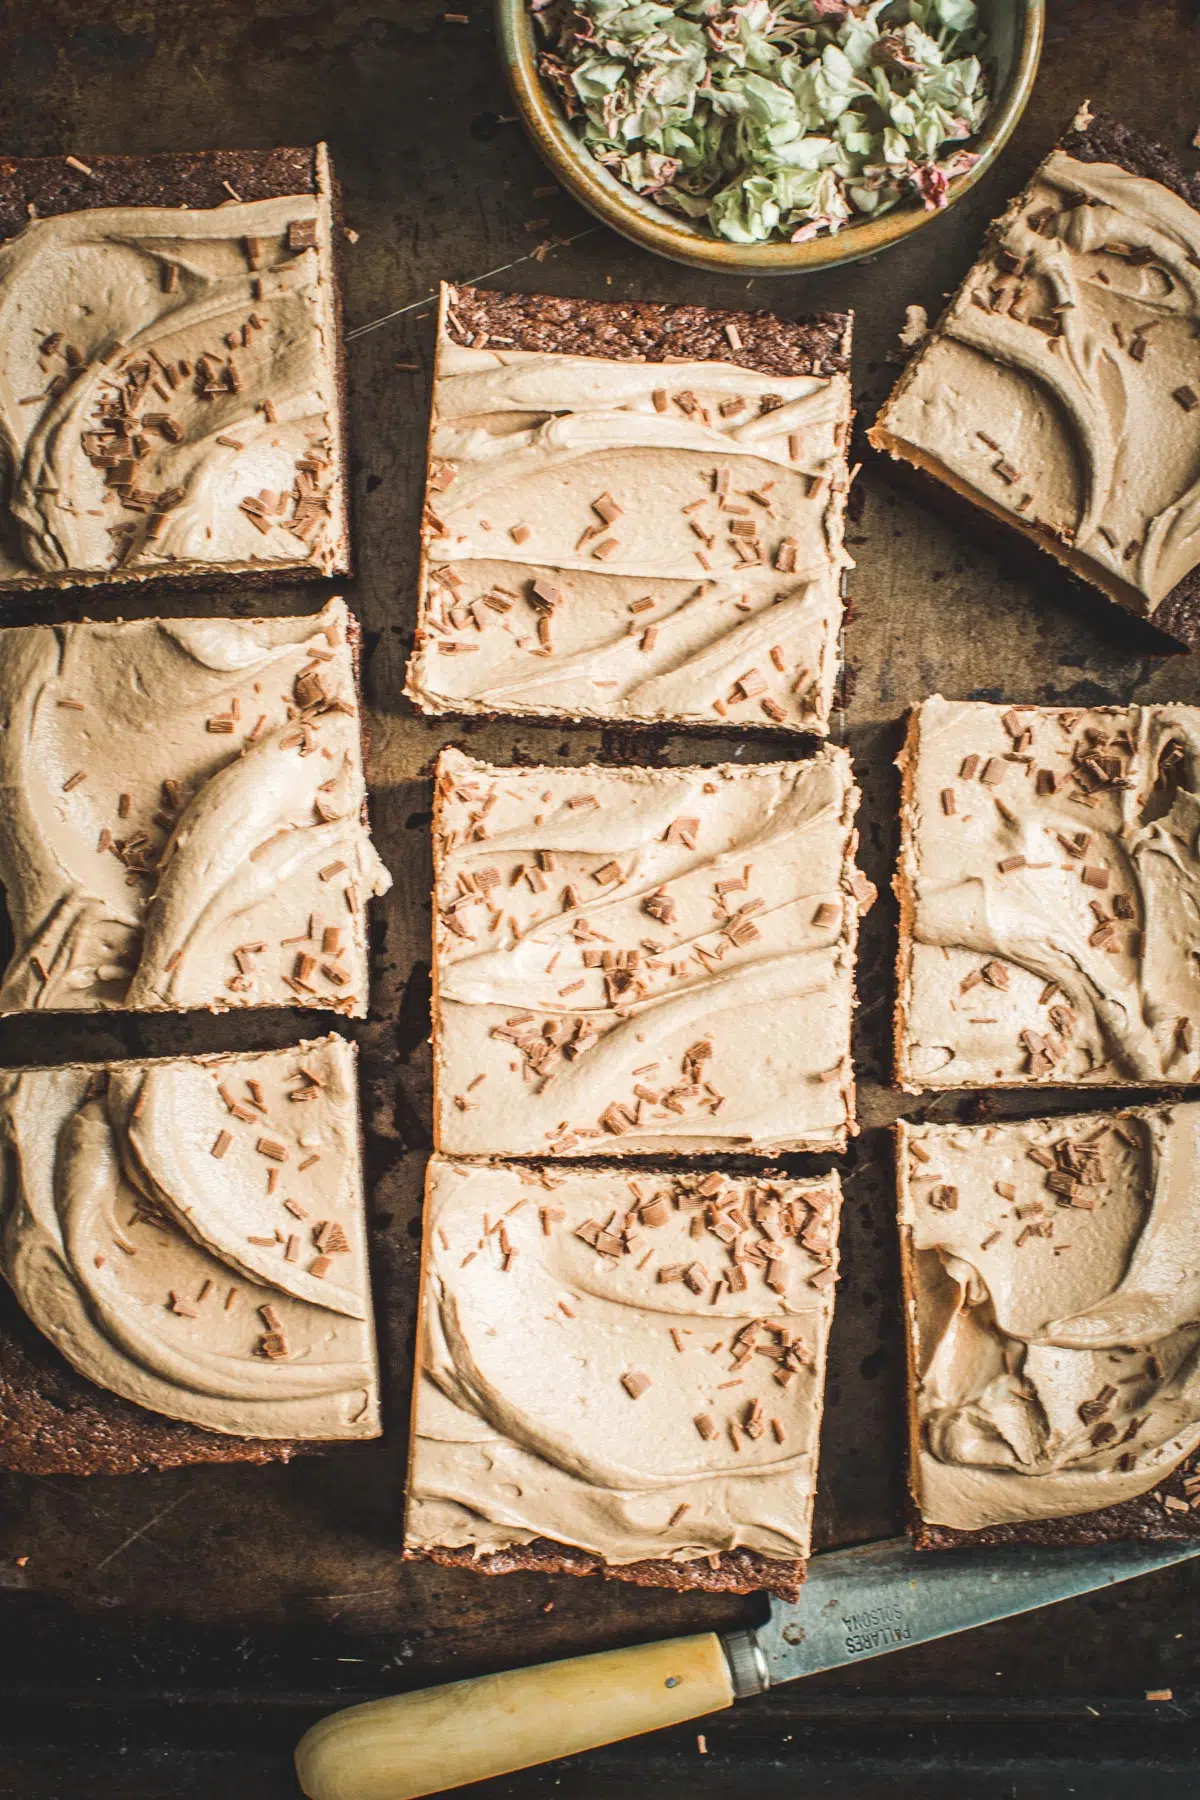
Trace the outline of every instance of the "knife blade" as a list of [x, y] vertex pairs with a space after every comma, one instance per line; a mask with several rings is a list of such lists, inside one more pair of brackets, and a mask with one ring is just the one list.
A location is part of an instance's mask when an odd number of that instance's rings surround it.
[[296, 1772], [308, 1800], [412, 1800], [711, 1713], [782, 1682], [895, 1651], [1107, 1587], [1200, 1555], [1200, 1542], [1065, 1548], [1015, 1547], [920, 1554], [903, 1537], [815, 1556], [798, 1603], [772, 1601], [767, 1621], [755, 1629], [667, 1640], [499, 1673], [354, 1706], [318, 1722], [296, 1747]]
[[813, 1557], [800, 1599], [795, 1604], [772, 1599], [768, 1622], [754, 1630], [725, 1634], [723, 1641], [738, 1699], [799, 1677], [871, 1658], [1065, 1600], [1175, 1564], [1200, 1553], [1200, 1543], [1134, 1544], [1062, 1548], [1029, 1546], [931, 1553], [915, 1551], [907, 1538], [895, 1538]]

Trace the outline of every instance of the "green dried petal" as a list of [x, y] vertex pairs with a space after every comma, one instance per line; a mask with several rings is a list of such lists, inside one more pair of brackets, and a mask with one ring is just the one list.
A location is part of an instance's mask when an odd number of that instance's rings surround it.
[[976, 51], [983, 46], [974, 0], [868, 0], [835, 19], [818, 12], [808, 0], [553, 0], [535, 15], [548, 47], [547, 76], [570, 101], [571, 123], [582, 144], [621, 181], [683, 217], [706, 221], [715, 234], [745, 244], [835, 232], [855, 216], [870, 216], [908, 196], [922, 170], [979, 128], [991, 104]]

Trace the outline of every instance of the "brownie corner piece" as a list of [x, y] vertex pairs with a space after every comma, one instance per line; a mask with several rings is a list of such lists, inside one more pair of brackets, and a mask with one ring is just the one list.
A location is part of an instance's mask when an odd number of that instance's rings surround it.
[[6, 1282], [0, 1282], [0, 1470], [27, 1476], [130, 1475], [205, 1464], [241, 1462], [261, 1465], [289, 1460], [307, 1447], [291, 1440], [229, 1436], [155, 1412], [101, 1388], [78, 1372], [45, 1338], [22, 1311]]
[[1196, 504], [1200, 438], [1200, 178], [1186, 174], [1170, 153], [1114, 122], [1084, 112], [987, 235], [983, 250], [932, 332], [918, 347], [868, 435], [872, 446], [915, 472], [956, 511], [969, 505], [1058, 562], [1073, 578], [1144, 620], [1162, 637], [1190, 649], [1200, 640], [1200, 541], [1184, 522]]
[[[493, 1575], [525, 1570], [586, 1574], [651, 1586], [743, 1593], [763, 1588], [794, 1599], [809, 1555], [828, 1335], [836, 1286], [840, 1187], [836, 1175], [813, 1179], [531, 1164], [459, 1162], [435, 1155], [427, 1172], [421, 1292], [404, 1553]], [[752, 1221], [771, 1234], [772, 1256], [731, 1261], [730, 1247]], [[693, 1330], [698, 1302], [708, 1325], [701, 1345]]]
[[850, 1026], [858, 919], [874, 892], [854, 864], [857, 793], [847, 752], [828, 746], [809, 762], [684, 768], [498, 768], [449, 749], [439, 761], [434, 803], [435, 929], [433, 1008], [436, 1148], [454, 1156], [570, 1156], [841, 1149], [855, 1128]]
[[352, 1017], [365, 1016], [369, 982], [366, 903], [391, 885], [369, 833], [357, 675], [358, 625], [342, 600], [335, 597], [318, 614], [254, 619], [184, 618], [13, 627], [0, 632], [0, 693], [9, 727], [0, 737], [0, 873], [15, 944], [0, 990], [0, 1011], [216, 1009], [271, 1005], [328, 1007]]
[[846, 556], [843, 529], [852, 410], [848, 368], [851, 315], [825, 314], [794, 323], [763, 313], [444, 288], [440, 313], [428, 466], [418, 627], [406, 692], [423, 711], [625, 720], [633, 724], [827, 733], [836, 675]]
[[22, 590], [139, 584], [194, 585], [219, 576], [241, 586], [284, 577], [334, 577], [350, 570], [345, 457], [345, 385], [335, 264], [335, 190], [326, 147], [312, 149], [6, 161], [0, 171], [0, 302], [11, 319], [35, 318], [5, 335], [0, 357], [8, 454], [0, 481], [0, 595]]
[[902, 1123], [897, 1132], [897, 1175], [909, 1377], [910, 1481], [915, 1542], [923, 1550], [1007, 1543], [1062, 1545], [1200, 1537], [1200, 1400], [1180, 1378], [1183, 1332], [1194, 1338], [1187, 1284], [1177, 1280], [1190, 1223], [1176, 1196], [1195, 1183], [1200, 1139], [1200, 1105], [1174, 1102], [1101, 1113], [1002, 1121], [976, 1126]]
[[110, 1474], [204, 1462], [285, 1460], [306, 1445], [379, 1436], [379, 1385], [371, 1308], [353, 1045], [333, 1035], [274, 1051], [20, 1069], [0, 1077], [0, 1125], [11, 1152], [0, 1174], [0, 1265], [11, 1299], [0, 1313], [0, 1466], [24, 1473]]

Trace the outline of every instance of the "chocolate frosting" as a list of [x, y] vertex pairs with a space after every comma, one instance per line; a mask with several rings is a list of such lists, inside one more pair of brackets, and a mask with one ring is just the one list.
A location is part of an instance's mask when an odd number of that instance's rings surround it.
[[378, 1436], [378, 1387], [368, 1285], [352, 1048], [338, 1037], [249, 1056], [25, 1070], [0, 1077], [0, 1267], [29, 1318], [79, 1371], [97, 1385], [159, 1413], [236, 1436], [316, 1439]]
[[319, 192], [202, 209], [116, 206], [34, 220], [0, 248], [0, 586], [45, 585], [90, 579], [141, 579], [220, 566], [226, 572], [308, 564], [332, 573], [345, 535], [336, 413], [335, 313], [329, 261], [331, 220], [327, 160], [318, 153]]
[[932, 1523], [969, 1531], [1008, 1521], [1053, 1519], [1097, 1510], [1148, 1492], [1200, 1445], [1200, 1216], [1194, 1200], [1200, 1173], [1200, 1104], [971, 1127], [899, 1126], [900, 1218], [908, 1243], [908, 1312], [914, 1379], [915, 1435], [914, 1490], [922, 1517]]
[[828, 1329], [833, 1309], [839, 1191], [836, 1175], [817, 1181], [629, 1175], [594, 1169], [557, 1171], [457, 1164], [434, 1157], [428, 1172], [420, 1340], [406, 1528], [408, 1550], [472, 1546], [482, 1553], [546, 1537], [624, 1565], [646, 1558], [686, 1561], [742, 1547], [785, 1559], [808, 1555]]
[[898, 1072], [909, 1088], [1018, 1083], [1193, 1082], [1200, 1078], [1200, 966], [1196, 958], [1200, 884], [1200, 709], [1176, 705], [1091, 709], [1009, 707], [931, 697], [915, 713], [901, 764], [905, 772], [904, 835], [897, 883], [905, 925], [900, 971]]
[[974, 269], [879, 419], [877, 441], [935, 471], [1021, 527], [1042, 534], [1056, 552], [1121, 603], [1149, 616], [1200, 560], [1200, 213], [1166, 186], [1108, 163], [1082, 162], [1056, 149], [991, 236], [988, 254]]
[[[770, 376], [722, 362], [650, 363], [455, 343], [442, 323], [434, 399], [422, 623], [407, 690], [428, 711], [478, 711], [741, 723], [826, 731], [836, 672], [842, 570], [850, 565], [842, 536], [851, 391], [845, 374]], [[743, 695], [738, 679], [755, 667], [763, 683]]]
[[347, 609], [339, 598], [313, 617], [260, 620], [190, 619], [19, 628], [3, 633], [0, 645], [0, 872], [14, 929], [15, 953], [0, 990], [0, 1011], [124, 1007], [147, 1009], [276, 1004], [331, 1005], [360, 1016], [365, 1010], [368, 978], [363, 905], [391, 885], [363, 822], [365, 790]]
[[857, 799], [847, 752], [829, 747], [810, 762], [688, 768], [494, 768], [449, 749], [439, 759], [435, 806], [436, 930], [434, 1031], [438, 1149], [466, 1155], [689, 1153], [707, 1149], [841, 1148], [854, 1124], [850, 1029], [858, 913], [873, 892], [853, 867]]

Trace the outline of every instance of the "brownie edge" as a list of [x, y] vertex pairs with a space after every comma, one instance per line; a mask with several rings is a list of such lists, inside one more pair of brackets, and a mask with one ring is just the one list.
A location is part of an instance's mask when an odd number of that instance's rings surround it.
[[291, 1441], [241, 1438], [217, 1433], [147, 1410], [91, 1383], [73, 1369], [27, 1319], [7, 1284], [0, 1280], [0, 1469], [26, 1475], [125, 1475], [202, 1464], [283, 1462], [307, 1447]]
[[[64, 593], [83, 587], [104, 598], [133, 590], [148, 594], [205, 588], [224, 578], [240, 591], [277, 586], [280, 582], [340, 579], [353, 575], [347, 433], [348, 387], [341, 284], [344, 233], [341, 190], [326, 145], [128, 155], [0, 157], [0, 243], [16, 236], [32, 219], [124, 206], [209, 210], [236, 203], [305, 195], [329, 202], [332, 328], [330, 429], [337, 451], [335, 488], [341, 488], [340, 527], [332, 530], [337, 554], [327, 570], [308, 561], [223, 573], [220, 563], [175, 571], [167, 564], [136, 577], [113, 570], [78, 573], [70, 581], [50, 579], [44, 584]], [[0, 604], [42, 584], [23, 579], [0, 590]]]
[[30, 158], [0, 157], [0, 240], [13, 236], [34, 217], [47, 217], [105, 207], [133, 206], [211, 209], [237, 198], [245, 202], [317, 192], [316, 152], [312, 146], [253, 150], [217, 150], [136, 156], [124, 155], [78, 157], [70, 162], [65, 155]]
[[1085, 104], [1058, 144], [1065, 153], [1079, 161], [1112, 163], [1129, 173], [1155, 181], [1168, 188], [1195, 209], [1200, 210], [1200, 174], [1189, 174], [1182, 164], [1165, 146], [1146, 138], [1107, 114], [1093, 113]]
[[1178, 1542], [1200, 1538], [1200, 1513], [1167, 1511], [1162, 1502], [1169, 1494], [1188, 1504], [1182, 1486], [1182, 1467], [1163, 1483], [1139, 1497], [1087, 1513], [1065, 1517], [998, 1524], [972, 1531], [937, 1525], [924, 1520], [914, 1508], [910, 1524], [916, 1550], [968, 1549], [979, 1546], [1031, 1544], [1047, 1547], [1070, 1547], [1122, 1542]]
[[770, 375], [811, 374], [826, 377], [850, 371], [851, 313], [825, 312], [792, 322], [765, 311], [752, 312], [638, 301], [611, 301], [502, 293], [459, 285], [447, 291], [446, 328], [452, 340], [465, 345], [478, 342], [481, 333], [504, 348], [662, 363], [676, 360], [724, 362]]
[[766, 1591], [785, 1601], [798, 1601], [808, 1565], [801, 1559], [774, 1558], [743, 1548], [683, 1562], [666, 1559], [645, 1560], [627, 1564], [609, 1564], [601, 1556], [540, 1537], [528, 1543], [478, 1555], [469, 1545], [461, 1548], [428, 1548], [405, 1552], [405, 1560], [428, 1560], [442, 1566], [464, 1568], [487, 1575], [501, 1575], [525, 1571], [542, 1574], [597, 1575], [635, 1585], [683, 1591], [720, 1592], [743, 1594]]
[[[962, 288], [979, 262], [988, 256], [1005, 224], [1023, 205], [1037, 170], [989, 226], [977, 257], [921, 344], [915, 347], [866, 435], [870, 448], [887, 459], [886, 467], [922, 500], [951, 520], [982, 534], [988, 546], [1034, 576], [1045, 573], [1049, 557], [1068, 589], [1092, 605], [1097, 595], [1138, 621], [1148, 635], [1158, 640], [1157, 654], [1200, 649], [1200, 563], [1184, 576], [1149, 615], [1107, 589], [1065, 555], [1061, 544], [1047, 531], [1023, 525], [1019, 519], [993, 511], [978, 495], [961, 493], [949, 477], [906, 452], [902, 440], [890, 440], [884, 418], [918, 366], [925, 345], [937, 337]], [[1094, 112], [1085, 101], [1054, 147], [1082, 163], [1109, 163], [1130, 174], [1159, 183], [1200, 213], [1200, 174], [1190, 174], [1171, 151], [1106, 114]]]

